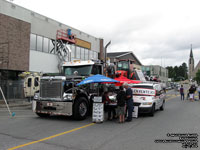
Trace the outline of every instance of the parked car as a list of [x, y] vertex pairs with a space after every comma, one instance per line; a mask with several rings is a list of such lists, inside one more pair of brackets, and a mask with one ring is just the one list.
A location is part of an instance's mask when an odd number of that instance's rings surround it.
[[170, 86], [169, 86], [165, 89], [170, 90], [173, 88]]
[[138, 84], [132, 85], [133, 95], [134, 102], [134, 106], [138, 106], [139, 110], [139, 113], [147, 113], [151, 115], [149, 116], [154, 116], [154, 114], [156, 110], [160, 110], [163, 111], [165, 106], [165, 98], [166, 96], [164, 92], [159, 83], [140, 83], [142, 84]]

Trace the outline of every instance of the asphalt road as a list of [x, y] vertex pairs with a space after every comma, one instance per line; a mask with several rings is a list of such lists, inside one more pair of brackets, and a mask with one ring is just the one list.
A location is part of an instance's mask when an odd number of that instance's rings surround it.
[[[9, 117], [6, 109], [0, 109], [0, 150], [12, 149], [23, 150], [94, 150], [134, 150], [176, 150], [183, 149], [181, 143], [155, 143], [155, 140], [162, 139], [180, 139], [177, 137], [167, 137], [167, 133], [175, 133], [179, 134], [190, 133], [196, 133], [200, 136], [200, 101], [191, 102], [187, 100], [181, 102], [180, 97], [175, 96], [173, 91], [169, 91], [167, 95], [167, 100], [165, 110], [156, 112], [154, 117], [150, 117], [146, 115], [143, 115], [131, 122], [120, 124], [115, 121], [106, 121], [100, 124], [91, 124], [91, 117], [83, 121], [76, 121], [70, 118], [60, 117], [40, 118], [35, 115], [30, 109], [25, 107], [21, 108], [12, 108], [16, 115], [15, 117]], [[199, 149], [198, 147], [193, 149]]]

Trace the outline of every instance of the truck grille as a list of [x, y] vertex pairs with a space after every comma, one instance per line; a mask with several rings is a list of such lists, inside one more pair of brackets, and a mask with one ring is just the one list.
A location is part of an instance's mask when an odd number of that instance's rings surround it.
[[52, 81], [46, 80], [41, 80], [40, 91], [40, 96], [43, 100], [43, 98], [48, 98], [53, 99], [51, 98], [61, 99], [62, 93], [62, 81], [60, 80], [50, 80]]

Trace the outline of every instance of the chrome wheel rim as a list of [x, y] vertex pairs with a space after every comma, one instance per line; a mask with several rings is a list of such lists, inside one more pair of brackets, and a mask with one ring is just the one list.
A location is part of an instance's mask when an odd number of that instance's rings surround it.
[[83, 103], [80, 103], [79, 108], [79, 112], [82, 117], [85, 116], [86, 112], [87, 114], [87, 106], [85, 102], [81, 102]]

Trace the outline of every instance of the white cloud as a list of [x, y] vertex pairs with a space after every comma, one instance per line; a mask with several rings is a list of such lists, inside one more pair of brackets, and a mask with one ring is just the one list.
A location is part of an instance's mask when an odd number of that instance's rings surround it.
[[190, 44], [193, 43], [194, 50], [195, 64], [200, 58], [200, 41], [199, 43], [200, 32], [199, 28], [200, 24], [199, 16], [200, 12], [198, 0], [122, 0], [69, 0], [14, 0], [15, 3], [51, 18], [95, 36], [100, 37], [105, 39], [105, 45], [110, 39], [112, 42], [111, 46], [107, 49], [110, 51], [133, 51], [143, 64], [154, 64], [166, 66], [171, 65], [180, 65], [184, 62], [188, 62], [190, 50]]

